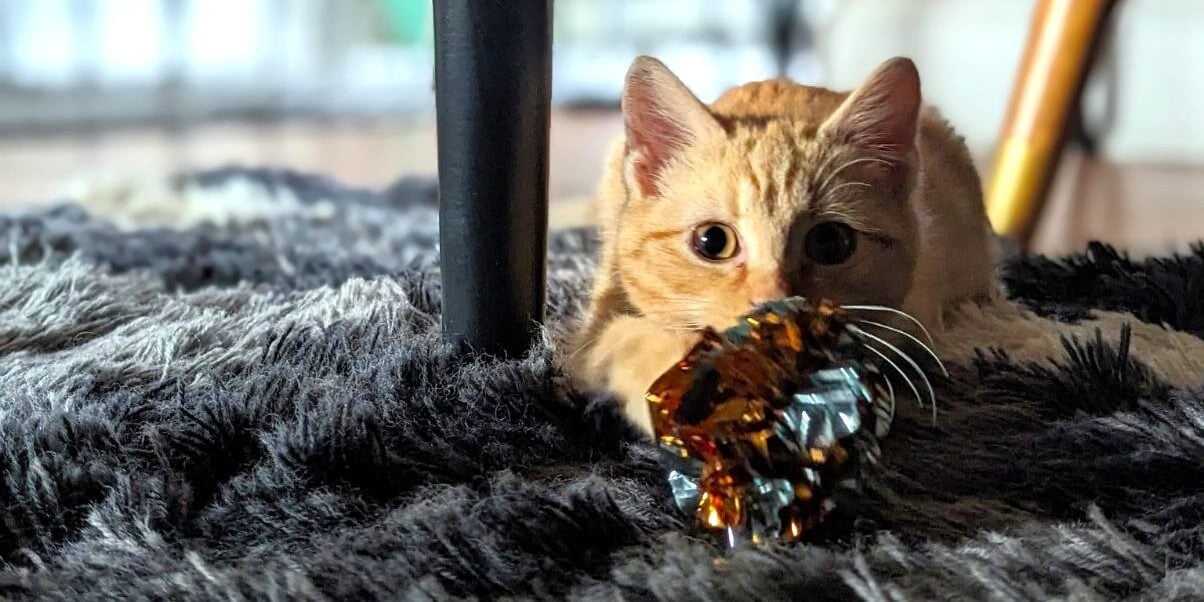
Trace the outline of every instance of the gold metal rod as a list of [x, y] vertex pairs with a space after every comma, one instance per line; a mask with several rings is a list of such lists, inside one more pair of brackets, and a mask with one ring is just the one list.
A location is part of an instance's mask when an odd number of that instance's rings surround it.
[[1102, 30], [1113, 0], [1038, 0], [1032, 24], [1002, 132], [986, 194], [987, 210], [993, 228], [1002, 236], [1018, 238], [1025, 244], [1035, 228], [1061, 154], [1068, 122], [1076, 109], [1081, 90], [1091, 62], [1093, 48]]

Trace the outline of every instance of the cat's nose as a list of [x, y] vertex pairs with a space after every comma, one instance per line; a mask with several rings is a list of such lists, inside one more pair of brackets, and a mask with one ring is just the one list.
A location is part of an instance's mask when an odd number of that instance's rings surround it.
[[755, 306], [765, 302], [789, 296], [789, 286], [785, 279], [779, 274], [766, 274], [750, 277], [748, 282], [749, 286], [748, 291], [750, 304]]

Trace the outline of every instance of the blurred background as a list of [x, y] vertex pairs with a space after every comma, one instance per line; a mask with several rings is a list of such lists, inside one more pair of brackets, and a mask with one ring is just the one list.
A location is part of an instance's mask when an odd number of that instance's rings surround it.
[[[383, 187], [404, 174], [434, 173], [436, 167], [430, 0], [0, 0], [0, 208], [62, 199], [80, 182], [102, 178], [151, 177], [228, 164], [283, 167], [322, 173], [356, 186]], [[556, 0], [551, 182], [554, 222], [588, 221], [588, 204], [608, 146], [621, 129], [617, 100], [624, 73], [634, 55], [653, 54], [664, 60], [704, 101], [741, 82], [785, 74], [805, 83], [848, 89], [890, 55], [910, 55], [920, 67], [927, 101], [937, 105], [963, 134], [983, 169], [988, 169], [1034, 8], [1030, 0]], [[1163, 251], [1204, 237], [1204, 4], [1195, 0], [1123, 0], [1086, 93], [1081, 136], [1093, 152], [1071, 147], [1032, 246], [1047, 253], [1079, 250], [1088, 239], [1104, 239], [1144, 253]]]

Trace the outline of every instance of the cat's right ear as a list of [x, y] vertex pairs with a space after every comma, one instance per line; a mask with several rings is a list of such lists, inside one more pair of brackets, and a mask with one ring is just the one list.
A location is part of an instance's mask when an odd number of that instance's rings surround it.
[[666, 164], [678, 153], [690, 145], [710, 137], [724, 135], [723, 127], [709, 111], [663, 63], [651, 57], [641, 56], [634, 61], [627, 74], [621, 101], [625, 122], [627, 143], [632, 155], [634, 176], [644, 196], [655, 196], [658, 192], [659, 176]]

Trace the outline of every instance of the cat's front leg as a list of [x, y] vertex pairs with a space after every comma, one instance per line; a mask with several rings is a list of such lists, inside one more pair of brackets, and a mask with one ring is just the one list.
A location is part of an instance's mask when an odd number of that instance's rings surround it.
[[691, 332], [667, 331], [649, 319], [630, 316], [620, 316], [612, 320], [588, 349], [585, 369], [596, 385], [618, 395], [624, 406], [624, 413], [647, 433], [652, 434], [650, 415], [644, 394], [655, 380], [685, 355], [698, 340], [698, 335]]

